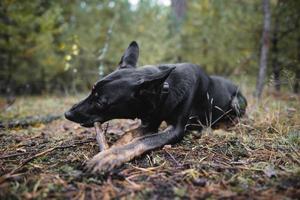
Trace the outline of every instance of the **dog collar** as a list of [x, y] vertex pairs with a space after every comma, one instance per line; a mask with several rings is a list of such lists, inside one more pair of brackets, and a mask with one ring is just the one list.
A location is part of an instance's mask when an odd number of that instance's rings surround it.
[[161, 96], [160, 105], [161, 107], [163, 105], [169, 93], [169, 84], [166, 82], [164, 82], [163, 87], [161, 92]]
[[168, 93], [169, 91], [169, 84], [166, 82], [164, 82], [162, 90], [163, 95], [164, 93]]

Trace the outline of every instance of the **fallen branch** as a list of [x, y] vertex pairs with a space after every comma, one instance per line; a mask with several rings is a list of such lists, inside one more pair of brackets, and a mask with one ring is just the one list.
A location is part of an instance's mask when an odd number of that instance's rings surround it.
[[0, 159], [3, 159], [15, 157], [25, 155], [31, 153], [29, 152], [24, 152], [20, 153], [17, 153], [11, 154], [0, 156]]
[[74, 147], [77, 147], [78, 144], [83, 144], [88, 143], [94, 141], [94, 140], [89, 139], [84, 141], [74, 142], [73, 144], [67, 145], [56, 146], [45, 150], [34, 155], [28, 158], [21, 163], [18, 167], [14, 169], [10, 172], [0, 177], [0, 184], [4, 182], [6, 180], [12, 177], [13, 177], [13, 175], [19, 171], [27, 164], [31, 161], [37, 158], [47, 154], [53, 151], [58, 149], [62, 149]]
[[19, 127], [25, 128], [29, 126], [31, 126], [40, 123], [49, 123], [53, 121], [61, 118], [63, 116], [61, 115], [48, 115], [44, 116], [32, 116], [21, 119], [14, 120], [6, 122], [0, 122], [0, 129], [9, 129]]

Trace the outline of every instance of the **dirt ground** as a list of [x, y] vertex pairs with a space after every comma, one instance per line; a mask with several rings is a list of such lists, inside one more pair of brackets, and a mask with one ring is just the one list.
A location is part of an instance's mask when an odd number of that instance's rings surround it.
[[[33, 125], [0, 130], [0, 199], [300, 199], [300, 110], [299, 96], [288, 94], [277, 95], [267, 94], [261, 102], [257, 102], [248, 95], [249, 103], [247, 114], [236, 126], [225, 129], [212, 130], [208, 128], [201, 132], [188, 132], [183, 141], [175, 145], [169, 145], [140, 157], [107, 174], [95, 176], [83, 172], [84, 163], [93, 157], [98, 151], [93, 128], [87, 129], [61, 118], [50, 123], [37, 123]], [[43, 116], [49, 114], [60, 114], [81, 97], [64, 97], [43, 96], [39, 97], [20, 97], [9, 107], [1, 110], [0, 121], [5, 122], [30, 116]], [[120, 120], [109, 121], [107, 136], [110, 144], [126, 131], [136, 127], [140, 121]]]

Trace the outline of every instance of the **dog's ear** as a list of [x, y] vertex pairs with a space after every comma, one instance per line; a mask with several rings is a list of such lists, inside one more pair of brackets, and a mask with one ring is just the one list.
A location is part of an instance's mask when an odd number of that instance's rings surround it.
[[139, 54], [139, 49], [138, 45], [136, 41], [132, 41], [129, 46], [126, 50], [121, 59], [119, 63], [119, 69], [124, 68], [135, 68], [138, 60]]
[[149, 75], [144, 76], [140, 81], [139, 81], [141, 85], [146, 86], [151, 86], [163, 84], [163, 83], [167, 78], [170, 74], [176, 67], [172, 67], [165, 69], [157, 73], [156, 73]]
[[163, 85], [165, 81], [173, 70], [175, 69], [175, 67], [171, 67], [158, 73], [146, 76], [139, 80], [137, 84], [138, 86], [137, 96], [142, 97], [142, 98], [153, 106], [155, 106], [155, 102], [160, 99], [160, 93], [162, 89]]

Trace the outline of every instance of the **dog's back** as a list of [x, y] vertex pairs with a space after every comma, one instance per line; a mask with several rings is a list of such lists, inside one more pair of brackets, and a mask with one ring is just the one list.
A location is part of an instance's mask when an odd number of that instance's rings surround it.
[[[175, 110], [176, 106], [189, 95], [194, 84], [197, 84], [197, 90], [193, 98], [193, 104], [190, 116], [192, 117], [197, 116], [203, 125], [210, 126], [222, 121], [228, 120], [228, 117], [233, 119], [233, 118], [242, 116], [245, 112], [247, 102], [245, 98], [241, 93], [238, 87], [230, 81], [220, 76], [209, 76], [197, 65], [189, 63], [178, 63], [176, 64], [172, 64], [150, 65], [144, 66], [138, 69], [143, 73], [152, 73], [167, 69], [171, 67], [176, 67], [170, 74], [166, 81], [170, 87], [170, 91], [164, 107], [161, 114], [166, 113], [173, 115], [173, 113], [169, 110]], [[169, 116], [162, 116], [165, 120]]]
[[212, 81], [210, 82], [212, 83], [209, 92], [215, 99], [214, 98], [215, 105], [219, 106], [222, 110], [222, 112], [219, 108], [215, 108], [213, 112], [217, 115], [219, 115], [216, 117], [224, 116], [225, 121], [229, 117], [233, 118], [242, 116], [245, 112], [245, 111], [247, 104], [246, 98], [241, 94], [240, 88], [229, 80], [219, 76], [210, 76]]
[[[220, 76], [209, 76], [197, 65], [189, 63], [180, 63], [176, 64], [167, 64], [150, 67], [162, 70], [169, 67], [176, 67], [166, 81], [170, 84], [170, 92], [167, 105], [172, 105], [172, 109], [180, 103], [190, 91], [193, 84], [198, 84], [197, 92], [194, 96], [192, 110], [190, 116], [197, 116], [202, 123], [208, 126], [216, 124], [220, 121], [228, 120], [228, 117], [234, 118], [241, 116], [245, 113], [247, 102], [245, 98], [241, 93], [238, 87], [230, 81]], [[145, 66], [146, 69], [151, 66]]]

